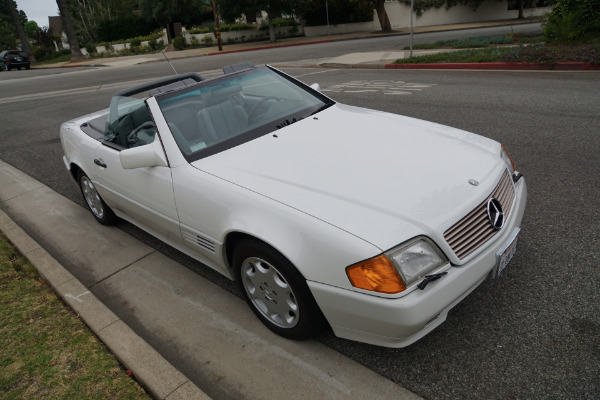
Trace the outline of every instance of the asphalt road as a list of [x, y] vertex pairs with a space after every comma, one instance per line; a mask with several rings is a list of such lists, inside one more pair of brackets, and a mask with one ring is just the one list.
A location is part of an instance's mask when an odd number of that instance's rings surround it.
[[[508, 399], [548, 398], [583, 399], [600, 399], [600, 318], [598, 312], [600, 301], [600, 280], [596, 269], [600, 259], [600, 207], [598, 184], [600, 173], [600, 75], [596, 72], [403, 71], [288, 68], [287, 72], [308, 83], [318, 82], [326, 94], [341, 102], [417, 117], [465, 129], [496, 139], [507, 146], [527, 180], [530, 195], [517, 254], [499, 280], [485, 282], [465, 300], [452, 310], [447, 321], [428, 336], [408, 348], [393, 350], [338, 339], [326, 331], [319, 339], [331, 347], [423, 397], [435, 399], [473, 398]], [[0, 72], [0, 158], [36, 178], [68, 198], [83, 205], [78, 190], [69, 179], [62, 164], [58, 128], [62, 121], [107, 107], [111, 94], [121, 88], [119, 82], [129, 82], [162, 75], [163, 64], [138, 67], [71, 71], [57, 70]], [[234, 293], [236, 288], [230, 282], [126, 223], [119, 227]], [[205, 61], [211, 56], [181, 61], [181, 66], [212, 75], [216, 66]], [[237, 62], [237, 57], [222, 55], [209, 62]], [[263, 51], [257, 62], [272, 54], [274, 59], [289, 57]], [[304, 58], [320, 58], [319, 54], [311, 53]]]

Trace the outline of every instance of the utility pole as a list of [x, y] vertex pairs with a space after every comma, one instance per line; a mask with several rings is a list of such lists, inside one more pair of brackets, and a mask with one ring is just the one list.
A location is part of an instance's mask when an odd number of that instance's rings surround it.
[[217, 6], [216, 5], [215, 0], [212, 0], [214, 14], [216, 35], [218, 46], [219, 51], [223, 51], [222, 46], [222, 41], [220, 32], [219, 21]]

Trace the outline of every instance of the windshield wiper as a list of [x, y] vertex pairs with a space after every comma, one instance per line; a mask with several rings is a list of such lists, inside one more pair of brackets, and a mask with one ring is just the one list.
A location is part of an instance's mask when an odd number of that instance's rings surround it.
[[293, 118], [291, 121], [287, 119], [283, 121], [277, 125], [276, 126], [277, 129], [281, 129], [286, 126], [288, 126], [302, 119], [302, 118], [299, 119]]

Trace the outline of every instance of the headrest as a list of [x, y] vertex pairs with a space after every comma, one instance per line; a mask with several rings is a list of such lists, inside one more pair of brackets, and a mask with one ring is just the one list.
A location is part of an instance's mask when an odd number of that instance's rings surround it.
[[224, 101], [228, 101], [231, 96], [238, 95], [242, 92], [242, 87], [239, 83], [234, 85], [231, 85], [220, 87], [211, 91], [203, 93], [203, 99], [205, 107], [224, 102]]

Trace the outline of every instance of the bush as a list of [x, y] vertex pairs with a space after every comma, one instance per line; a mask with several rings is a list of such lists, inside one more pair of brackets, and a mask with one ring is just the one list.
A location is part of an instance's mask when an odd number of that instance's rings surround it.
[[293, 18], [276, 18], [269, 22], [263, 22], [261, 25], [260, 29], [268, 29], [269, 25], [273, 25], [273, 27], [292, 26], [297, 26], [298, 22]]
[[185, 49], [186, 45], [186, 41], [184, 36], [178, 36], [173, 40], [173, 44], [174, 48], [178, 50], [182, 50]]
[[139, 38], [132, 38], [130, 42], [131, 47], [141, 47], [141, 39]]
[[209, 35], [203, 36], [201, 40], [204, 45], [208, 47], [212, 45], [213, 43], [213, 37]]
[[190, 34], [202, 34], [207, 33], [214, 32], [214, 26], [204, 26], [200, 27], [194, 27], [186, 31]]
[[97, 52], [96, 45], [93, 43], [87, 43], [85, 46], [86, 52], [87, 50], [88, 55], [92, 55], [96, 53]]
[[600, 37], [600, 0], [557, 0], [552, 9], [544, 28], [544, 33], [548, 42], [559, 43], [564, 43], [584, 41], [596, 37]]
[[252, 30], [256, 29], [256, 25], [248, 24], [242, 24], [234, 23], [232, 24], [224, 24], [220, 25], [220, 31], [222, 32], [235, 31]]

